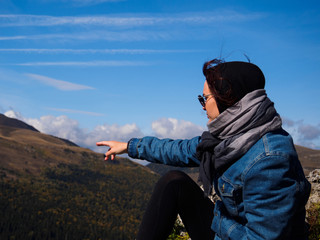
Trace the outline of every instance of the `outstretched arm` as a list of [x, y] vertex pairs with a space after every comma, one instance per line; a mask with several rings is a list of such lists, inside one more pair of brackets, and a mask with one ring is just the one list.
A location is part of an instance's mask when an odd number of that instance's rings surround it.
[[128, 152], [129, 156], [136, 159], [140, 159], [150, 161], [148, 162], [158, 163], [175, 166], [186, 166], [190, 167], [199, 166], [199, 161], [196, 156], [196, 148], [200, 140], [200, 137], [195, 137], [191, 139], [179, 139], [175, 140], [171, 139], [161, 139], [154, 137], [144, 137], [142, 138], [132, 138], [129, 142], [128, 148]]
[[103, 141], [95, 143], [97, 144], [95, 145], [99, 146], [105, 146], [109, 147], [109, 149], [105, 154], [105, 160], [108, 160], [109, 157], [111, 157], [111, 160], [115, 160], [114, 159], [117, 154], [122, 154], [127, 153], [127, 147], [128, 143], [127, 142], [109, 141]]

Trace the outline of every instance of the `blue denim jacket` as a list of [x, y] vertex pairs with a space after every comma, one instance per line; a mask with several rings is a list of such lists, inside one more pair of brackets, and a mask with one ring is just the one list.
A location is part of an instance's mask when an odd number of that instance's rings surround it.
[[[305, 177], [291, 138], [284, 130], [266, 134], [243, 156], [221, 175], [216, 177], [214, 181], [214, 187], [221, 200], [217, 201], [215, 205], [212, 229], [216, 234], [215, 239], [296, 239], [307, 239], [305, 221], [305, 206], [310, 193], [310, 184]], [[160, 139], [153, 137], [145, 137], [140, 139], [134, 138], [129, 141], [128, 152], [130, 157], [144, 159], [153, 162], [177, 166], [199, 166], [199, 160], [195, 157], [196, 147], [200, 140], [200, 136], [187, 140]]]

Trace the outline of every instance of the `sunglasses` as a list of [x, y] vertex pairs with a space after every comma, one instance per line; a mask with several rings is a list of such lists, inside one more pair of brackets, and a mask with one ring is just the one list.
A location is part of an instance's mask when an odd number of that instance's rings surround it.
[[206, 95], [202, 95], [204, 96], [198, 95], [198, 99], [200, 103], [202, 106], [203, 107], [205, 107], [206, 103], [209, 98], [209, 96], [212, 96], [214, 94], [210, 94]]

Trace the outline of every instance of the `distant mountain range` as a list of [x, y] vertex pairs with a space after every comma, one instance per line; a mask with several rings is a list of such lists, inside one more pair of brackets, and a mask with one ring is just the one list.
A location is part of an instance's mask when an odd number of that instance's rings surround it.
[[[89, 150], [80, 148], [74, 143], [68, 140], [40, 133], [37, 129], [19, 120], [12, 118], [7, 117], [0, 113], [0, 136], [2, 135], [0, 141], [4, 141], [3, 138], [10, 135], [18, 140], [17, 141], [22, 143], [26, 143], [35, 141], [36, 143], [41, 138], [43, 142], [40, 145], [47, 141], [47, 145], [43, 146], [47, 151], [53, 147], [53, 146], [58, 145], [61, 149], [65, 144], [69, 147], [76, 147], [73, 149], [80, 150], [85, 152], [89, 151], [91, 155], [92, 154], [100, 155]], [[320, 168], [320, 150], [316, 150], [296, 145], [296, 149], [303, 167], [306, 174], [315, 169]], [[151, 163], [146, 166], [154, 172], [162, 175], [168, 171], [175, 169], [184, 171], [195, 178], [198, 173], [198, 168], [182, 168], [169, 166], [158, 164]], [[12, 155], [12, 159], [18, 158], [18, 152], [13, 150], [13, 148], [18, 148], [13, 146], [7, 150], [3, 149], [4, 145], [0, 146], [0, 164], [3, 166], [7, 164], [1, 161], [4, 152], [11, 153]], [[54, 153], [62, 162], [66, 161], [65, 156], [65, 152], [58, 153], [62, 151], [60, 150]], [[10, 165], [14, 168], [20, 169], [22, 168], [34, 170], [38, 168], [29, 167], [22, 164]], [[28, 147], [24, 146], [23, 151], [34, 151], [34, 154], [36, 154], [32, 147]], [[43, 165], [43, 163], [37, 163], [36, 165], [39, 167]], [[33, 133], [25, 131], [30, 129]], [[33, 161], [29, 161], [31, 166]], [[25, 158], [30, 155], [27, 155], [22, 158]]]

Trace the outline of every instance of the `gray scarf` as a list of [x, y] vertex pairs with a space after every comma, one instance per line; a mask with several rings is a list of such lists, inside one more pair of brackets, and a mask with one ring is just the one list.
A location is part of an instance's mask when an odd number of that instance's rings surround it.
[[221, 175], [225, 170], [242, 156], [266, 133], [280, 129], [282, 124], [281, 118], [274, 108], [274, 105], [267, 96], [264, 89], [259, 89], [245, 95], [240, 101], [227, 109], [215, 119], [207, 124], [209, 131], [205, 131], [201, 137], [201, 141], [197, 147], [197, 158], [201, 161], [200, 166], [199, 180], [203, 183], [205, 192], [208, 196], [211, 192], [214, 175]]

